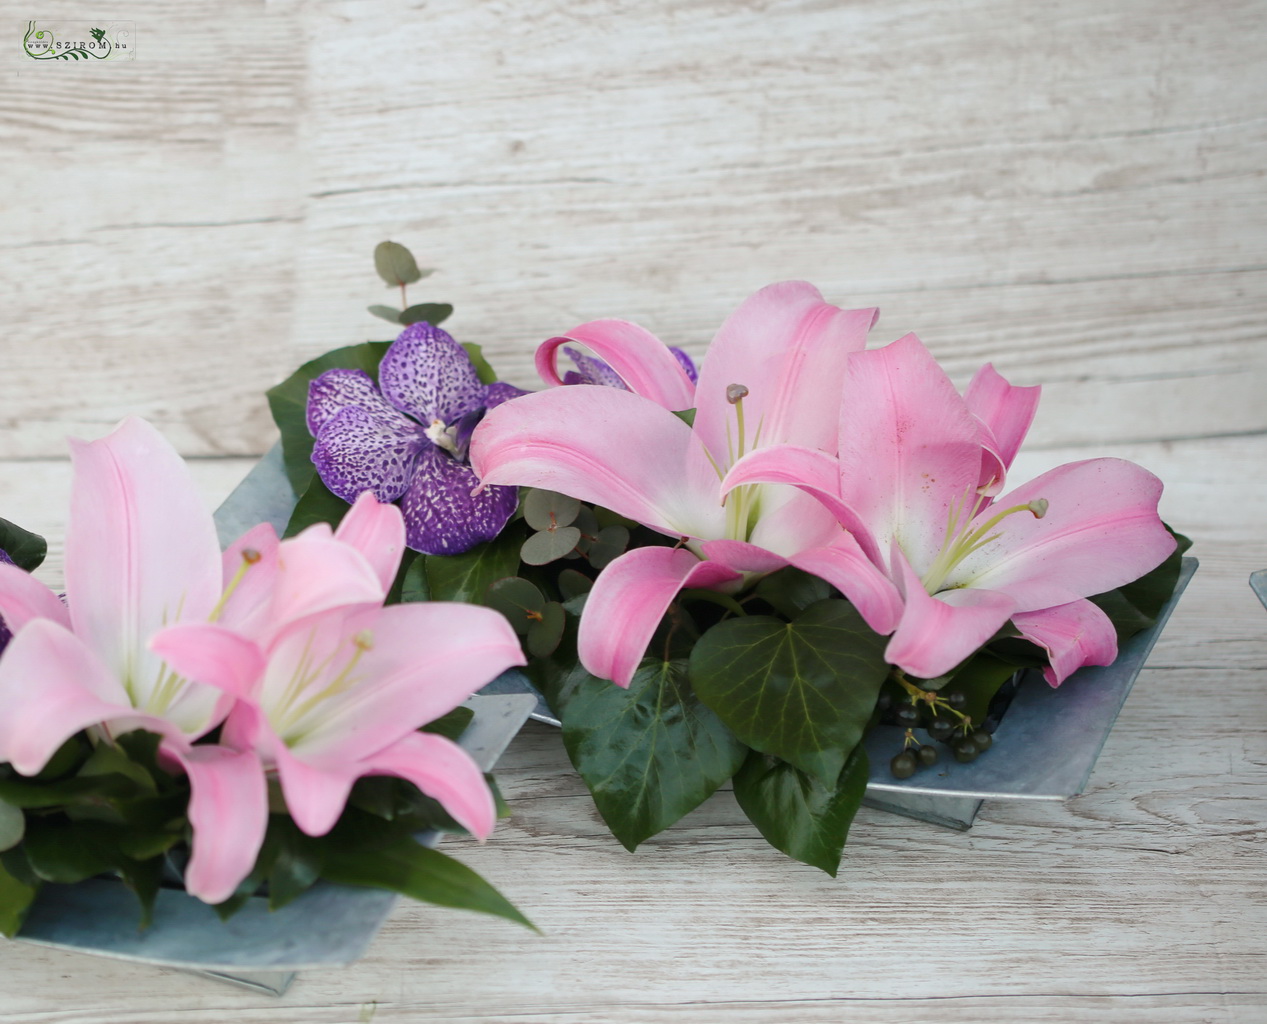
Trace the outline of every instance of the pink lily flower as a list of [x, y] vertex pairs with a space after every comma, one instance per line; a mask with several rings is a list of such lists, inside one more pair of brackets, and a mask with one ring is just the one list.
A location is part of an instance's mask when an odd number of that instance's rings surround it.
[[[902, 595], [901, 611], [892, 628], [867, 618], [877, 632], [893, 634], [885, 654], [889, 662], [920, 678], [934, 678], [953, 669], [1011, 620], [1022, 635], [1047, 649], [1052, 659], [1045, 678], [1054, 686], [1082, 664], [1110, 664], [1117, 654], [1116, 634], [1106, 614], [1085, 598], [1130, 583], [1155, 567], [1176, 547], [1156, 512], [1162, 482], [1139, 466], [1117, 459], [1093, 459], [1059, 467], [995, 500], [1004, 475], [1033, 417], [1039, 389], [1012, 387], [988, 365], [980, 371], [962, 397], [918, 338], [911, 334], [881, 349], [851, 355], [842, 398], [838, 457], [797, 446], [762, 450], [739, 462], [726, 477], [727, 489], [766, 481], [796, 485], [821, 500]], [[840, 566], [818, 572], [866, 610], [873, 579]]]
[[[15, 635], [0, 660], [0, 758], [25, 775], [37, 774], [66, 739], [85, 729], [102, 742], [137, 728], [162, 735], [162, 752], [189, 774], [192, 791], [190, 818], [195, 830], [195, 861], [215, 860], [218, 847], [234, 848], [237, 834], [229, 817], [204, 830], [208, 807], [230, 788], [241, 806], [267, 807], [264, 784], [250, 785], [249, 758], [231, 749], [193, 743], [222, 722], [234, 701], [221, 690], [175, 670], [148, 646], [162, 628], [181, 622], [223, 622], [267, 637], [291, 622], [336, 606], [379, 604], [391, 581], [381, 566], [384, 529], [376, 501], [353, 509], [336, 535], [316, 533], [278, 544], [270, 528], [255, 530], [222, 556], [211, 515], [202, 505], [186, 466], [165, 439], [145, 421], [130, 417], [101, 441], [71, 443], [74, 474], [66, 546], [66, 604], [49, 588], [12, 566], [0, 564], [0, 611]], [[190, 890], [208, 899], [195, 880]], [[395, 541], [398, 561], [404, 535]]]
[[[671, 351], [648, 331], [624, 321], [596, 321], [545, 343], [537, 353], [537, 367], [548, 384], [563, 383], [554, 364], [559, 348], [571, 341], [586, 345], [622, 379], [630, 390], [588, 386], [552, 387], [491, 410], [473, 434], [470, 458], [482, 485], [515, 484], [553, 489], [605, 507], [680, 541], [679, 547], [640, 547], [619, 556], [599, 575], [582, 615], [578, 643], [580, 659], [589, 672], [627, 687], [660, 620], [679, 590], [690, 586], [735, 591], [758, 574], [801, 563], [801, 553], [815, 548], [829, 553], [818, 557], [852, 567], [851, 579], [871, 575], [873, 615], [893, 618], [901, 604], [891, 583], [873, 568], [855, 543], [815, 501], [787, 486], [756, 484], [725, 496], [720, 483], [729, 467], [747, 453], [777, 444], [794, 444], [829, 455], [835, 452], [840, 385], [849, 353], [861, 349], [877, 314], [874, 309], [842, 310], [825, 302], [816, 288], [802, 281], [764, 287], [726, 319], [710, 346], [695, 386]], [[692, 426], [673, 412], [695, 408]]]
[[[495, 818], [494, 801], [479, 767], [461, 747], [440, 735], [417, 732], [421, 726], [445, 714], [505, 669], [525, 663], [517, 638], [505, 618], [493, 610], [472, 605], [436, 602], [383, 608], [337, 609], [291, 624], [263, 645], [215, 623], [181, 624], [161, 632], [152, 645], [177, 670], [213, 684], [237, 700], [224, 725], [221, 742], [252, 765], [206, 805], [206, 823], [213, 829], [230, 822], [237, 830], [236, 849], [189, 865], [199, 889], [226, 898], [250, 871], [267, 829], [267, 808], [252, 804], [249, 812], [233, 804], [237, 791], [263, 786], [266, 775], [276, 775], [292, 819], [307, 835], [325, 835], [339, 819], [354, 781], [365, 775], [392, 775], [409, 781], [443, 805], [453, 818], [482, 840], [491, 832]], [[395, 506], [383, 505], [395, 513], [403, 537], [404, 524]]]

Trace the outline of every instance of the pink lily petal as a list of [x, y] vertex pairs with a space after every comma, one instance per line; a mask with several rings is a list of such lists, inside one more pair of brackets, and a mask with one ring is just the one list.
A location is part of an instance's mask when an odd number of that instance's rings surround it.
[[538, 372], [547, 385], [554, 387], [564, 384], [557, 371], [558, 349], [565, 344], [578, 343], [588, 347], [607, 363], [632, 391], [669, 410], [684, 410], [694, 407], [694, 385], [677, 359], [668, 347], [651, 333], [635, 324], [620, 320], [599, 320], [582, 324], [563, 336], [552, 338], [539, 346], [535, 359]]
[[62, 626], [47, 619], [35, 619], [13, 637], [0, 662], [0, 762], [10, 762], [21, 775], [37, 774], [66, 740], [83, 729], [103, 723], [113, 723], [118, 734], [142, 725], [160, 733], [181, 736], [173, 725], [137, 713], [119, 681], [80, 639]]
[[781, 486], [763, 486], [759, 496], [759, 517], [750, 532], [749, 539], [752, 544], [788, 557], [806, 548], [830, 544], [840, 533], [841, 529], [833, 514], [815, 497], [798, 488]]
[[329, 536], [327, 526], [325, 531], [313, 528], [282, 542], [279, 553], [280, 569], [274, 585], [270, 615], [275, 626], [338, 608], [360, 605], [381, 605], [386, 591], [379, 572], [360, 551]]
[[1141, 577], [1174, 551], [1175, 542], [1160, 521], [1156, 509], [1163, 485], [1157, 477], [1135, 464], [1115, 459], [1096, 459], [1062, 465], [1021, 486], [996, 501], [983, 515], [1043, 498], [1049, 505], [1042, 520], [1026, 512], [1010, 515], [997, 526], [998, 538], [963, 560], [947, 577], [946, 585], [978, 587], [1008, 593], [1020, 612], [1052, 607], [1116, 588]]
[[361, 761], [362, 774], [390, 775], [410, 781], [425, 794], [437, 800], [455, 820], [479, 839], [485, 839], [492, 832], [496, 819], [495, 801], [482, 772], [466, 751], [444, 736], [413, 731], [385, 749]]
[[48, 619], [69, 628], [70, 620], [66, 607], [55, 592], [26, 572], [11, 564], [0, 563], [0, 616], [7, 624], [11, 633], [17, 633], [29, 622], [35, 619]]
[[623, 687], [628, 686], [660, 621], [679, 590], [689, 587], [716, 588], [742, 580], [742, 575], [717, 562], [702, 561], [685, 549], [652, 546], [632, 549], [609, 564], [598, 577], [588, 596], [578, 635], [578, 653], [585, 668], [595, 676], [608, 679]]
[[190, 780], [191, 796], [187, 814], [193, 832], [192, 855], [185, 873], [185, 887], [190, 894], [209, 904], [220, 903], [232, 896], [240, 884], [252, 871], [265, 837], [268, 818], [267, 786], [259, 756], [252, 750], [239, 751], [216, 745], [203, 745], [183, 748], [164, 744], [164, 751], [183, 766]]
[[108, 437], [92, 442], [71, 441], [74, 475], [66, 550], [66, 581], [73, 631], [101, 656], [109, 670], [132, 685], [137, 705], [144, 706], [149, 688], [156, 685], [161, 666], [142, 646], [143, 639], [160, 627], [182, 619], [206, 619], [221, 593], [221, 557], [215, 527], [194, 486], [189, 470], [168, 442], [147, 422], [128, 416]]
[[395, 578], [405, 548], [405, 528], [400, 509], [394, 505], [378, 502], [369, 491], [361, 494], [344, 517], [334, 534], [335, 539], [356, 549], [368, 560], [377, 574], [384, 593], [389, 590]]
[[1014, 615], [1011, 620], [1025, 638], [1045, 648], [1051, 663], [1043, 668], [1044, 677], [1051, 686], [1057, 686], [1076, 670], [1087, 665], [1109, 665], [1116, 659], [1118, 651], [1116, 630], [1106, 613], [1091, 601], [1079, 600], [1068, 604]]
[[645, 397], [618, 389], [571, 385], [530, 394], [490, 410], [472, 436], [471, 464], [484, 486], [495, 484], [546, 487], [605, 507], [671, 536], [721, 536], [724, 515], [717, 489], [717, 478], [685, 422]]
[[766, 548], [747, 542], [723, 539], [706, 541], [699, 544], [699, 550], [705, 559], [716, 562], [736, 572], [770, 573], [790, 565], [788, 559], [773, 553]]
[[190, 679], [216, 688], [235, 697], [251, 698], [267, 662], [257, 644], [228, 628], [213, 623], [184, 623], [163, 629], [152, 638], [149, 645], [173, 670]]
[[270, 523], [262, 523], [247, 531], [225, 550], [222, 561], [223, 588], [227, 591], [232, 588], [218, 619], [246, 636], [261, 639], [270, 627], [273, 590], [280, 570], [279, 559], [280, 543], [275, 529]]
[[[952, 509], [976, 498], [981, 466], [980, 426], [940, 366], [914, 335], [908, 335], [883, 348], [851, 355], [841, 407], [840, 497], [869, 527], [881, 547], [895, 537], [919, 574], [926, 573], [942, 541]], [[972, 507], [960, 510], [960, 522], [972, 516]]]
[[843, 310], [825, 302], [820, 292], [807, 282], [791, 281], [770, 285], [752, 295], [727, 318], [710, 345], [696, 387], [694, 429], [720, 466], [729, 465], [728, 424], [738, 458], [735, 408], [727, 400], [727, 387], [736, 383], [749, 389], [744, 401], [746, 450], [752, 450], [759, 426], [761, 445], [789, 443], [835, 452], [840, 389], [849, 353], [861, 350], [878, 313], [875, 309]]
[[895, 585], [866, 555], [851, 534], [843, 533], [829, 545], [807, 549], [790, 557], [791, 564], [824, 580], [838, 589], [852, 602], [871, 629], [884, 636], [896, 629], [903, 612], [902, 597]]
[[905, 602], [902, 618], [886, 649], [886, 661], [919, 678], [933, 678], [949, 671], [974, 652], [989, 639], [1006, 623], [1014, 608], [1014, 603], [1008, 596], [991, 591], [972, 589], [951, 590], [930, 597], [900, 551], [895, 550], [892, 557], [900, 570]]
[[[305, 666], [326, 663], [299, 699], [327, 690], [355, 658], [354, 683], [334, 690], [288, 724], [281, 733], [299, 757], [350, 762], [365, 757], [449, 711], [509, 667], [526, 663], [518, 640], [506, 619], [491, 609], [467, 604], [427, 602], [401, 605], [350, 615], [340, 621], [338, 616], [323, 617], [291, 630], [273, 649], [260, 701], [274, 726], [295, 703], [289, 701], [290, 683]], [[366, 648], [358, 654], [357, 639]]]
[[756, 450], [734, 464], [722, 482], [722, 493], [728, 495], [738, 486], [763, 483], [795, 486], [814, 498], [836, 518], [837, 522], [852, 534], [870, 558], [878, 565], [884, 564], [877, 541], [863, 518], [840, 497], [840, 461], [823, 452], [795, 445], [778, 445]]
[[275, 764], [288, 811], [297, 826], [306, 834], [312, 836], [325, 835], [336, 824], [344, 809], [353, 784], [362, 774], [360, 763], [333, 760], [318, 766], [296, 756], [279, 740], [275, 740], [263, 756]]
[[1040, 386], [1023, 387], [1012, 385], [995, 370], [991, 364], [986, 364], [975, 374], [963, 396], [971, 412], [980, 420], [993, 436], [1004, 469], [1009, 468], [1034, 419], [1041, 393]]

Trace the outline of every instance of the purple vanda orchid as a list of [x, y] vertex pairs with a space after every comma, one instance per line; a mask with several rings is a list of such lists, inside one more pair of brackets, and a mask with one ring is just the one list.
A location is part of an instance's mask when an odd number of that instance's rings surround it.
[[308, 426], [315, 440], [312, 459], [325, 486], [349, 503], [368, 490], [383, 502], [399, 502], [405, 519], [407, 546], [427, 554], [454, 555], [497, 535], [518, 506], [514, 487], [490, 487], [474, 493], [479, 482], [467, 459], [471, 433], [486, 411], [526, 392], [505, 383], [482, 384], [467, 352], [446, 332], [425, 322], [408, 326], [388, 349], [379, 365], [377, 386], [363, 370], [329, 369], [310, 384], [307, 412]]
[[[494, 801], [479, 767], [458, 745], [439, 735], [418, 732], [419, 727], [445, 714], [505, 669], [525, 662], [517, 640], [505, 618], [493, 610], [471, 605], [436, 602], [354, 610], [335, 610], [292, 624], [263, 646], [215, 624], [181, 624], [161, 633], [153, 646], [177, 669], [218, 686], [237, 700], [224, 725], [221, 743], [242, 752], [252, 766], [225, 791], [263, 786], [266, 775], [276, 775], [292, 820], [308, 835], [323, 835], [336, 824], [355, 780], [366, 775], [393, 775], [407, 780], [440, 802], [453, 818], [482, 840], [491, 832], [495, 818]], [[230, 805], [208, 806], [208, 825], [229, 821], [237, 829], [236, 850], [205, 866], [203, 883], [229, 894], [250, 870], [267, 828], [267, 808], [239, 813]]]
[[[237, 751], [193, 742], [222, 722], [234, 701], [221, 690], [176, 671], [148, 646], [152, 636], [173, 623], [219, 621], [265, 639], [292, 622], [334, 607], [380, 603], [392, 578], [383, 579], [381, 554], [365, 555], [356, 545], [377, 546], [384, 538], [376, 501], [351, 511], [339, 535], [314, 534], [278, 545], [271, 527], [258, 528], [222, 556], [212, 517], [202, 505], [186, 466], [165, 439], [145, 421], [129, 417], [109, 436], [95, 442], [71, 442], [74, 474], [66, 544], [66, 600], [16, 566], [0, 564], [0, 611], [15, 634], [0, 660], [0, 757], [22, 774], [36, 774], [67, 738], [86, 728], [99, 742], [138, 728], [160, 734], [163, 754], [190, 774], [195, 865], [213, 862], [227, 849], [232, 856], [237, 832], [232, 814], [219, 813], [215, 829], [199, 828], [230, 790], [235, 807], [267, 806], [264, 788], [240, 785], [249, 775], [249, 759]], [[212, 902], [229, 895], [202, 885], [194, 869], [189, 891]]]
[[[802, 551], [819, 548], [862, 575], [870, 565], [855, 543], [814, 500], [790, 487], [758, 484], [724, 498], [720, 483], [728, 468], [748, 452], [771, 444], [791, 443], [834, 455], [841, 382], [848, 353], [861, 349], [877, 314], [874, 309], [844, 310], [826, 303], [816, 288], [804, 282], [785, 282], [762, 289], [742, 304], [723, 324], [710, 346], [695, 385], [671, 350], [643, 328], [620, 320], [596, 321], [546, 342], [537, 352], [537, 367], [548, 384], [562, 383], [555, 365], [558, 349], [569, 342], [585, 344], [619, 376], [629, 391], [605, 387], [552, 387], [489, 412], [472, 438], [472, 464], [484, 483], [545, 487], [599, 504], [682, 542], [679, 547], [645, 546], [626, 552], [602, 571], [589, 595], [580, 624], [577, 652], [589, 672], [627, 687], [664, 612], [682, 587], [737, 590], [754, 576], [799, 563]], [[888, 581], [873, 569], [876, 601], [894, 616], [899, 603]], [[673, 412], [695, 408], [692, 426]]]
[[[1062, 465], [996, 499], [1006, 472], [1033, 418], [1040, 389], [1012, 387], [988, 365], [977, 374], [962, 397], [919, 339], [911, 334], [883, 348], [850, 356], [845, 379], [837, 458], [803, 447], [772, 448], [751, 454], [730, 470], [727, 489], [771, 482], [796, 485], [817, 497], [855, 538], [902, 599], [896, 617], [867, 616], [874, 629], [892, 635], [885, 654], [889, 662], [919, 678], [934, 678], [951, 670], [1011, 621], [1023, 636], [1047, 649], [1051, 659], [1044, 675], [1054, 686], [1083, 664], [1109, 665], [1117, 654], [1116, 633], [1106, 614], [1086, 598], [1134, 581], [1161, 563], [1176, 547], [1156, 512], [1162, 484], [1154, 475], [1129, 462], [1104, 458]], [[815, 570], [819, 552], [809, 551], [802, 563], [840, 588], [867, 615], [875, 576], [829, 558]]]

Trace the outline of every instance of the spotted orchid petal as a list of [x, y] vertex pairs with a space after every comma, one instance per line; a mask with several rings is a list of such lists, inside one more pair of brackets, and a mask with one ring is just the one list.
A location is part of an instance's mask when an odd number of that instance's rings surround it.
[[325, 425], [346, 407], [359, 407], [373, 421], [387, 427], [401, 420], [401, 413], [385, 399], [371, 377], [362, 370], [345, 368], [331, 368], [310, 382], [306, 410], [307, 423], [310, 433], [317, 436]]
[[474, 545], [497, 536], [517, 507], [518, 493], [515, 487], [490, 486], [480, 489], [481, 481], [471, 467], [449, 457], [437, 448], [429, 447], [419, 457], [412, 482], [401, 503], [408, 547], [427, 554], [444, 555], [462, 553]]
[[407, 327], [385, 353], [379, 367], [379, 381], [383, 396], [398, 409], [426, 425], [437, 419], [447, 424], [456, 420], [464, 413], [480, 404], [484, 389], [468, 354], [456, 340], [445, 331], [426, 322], [420, 322]]
[[1013, 615], [1012, 621], [1023, 637], [1044, 648], [1049, 655], [1049, 664], [1043, 668], [1043, 674], [1049, 685], [1057, 686], [1076, 670], [1087, 665], [1109, 665], [1116, 659], [1118, 651], [1117, 634], [1112, 622], [1104, 611], [1087, 599], [1063, 605]]
[[494, 408], [509, 400], [529, 394], [530, 392], [505, 382], [495, 382], [485, 386], [482, 398], [480, 402], [480, 408], [486, 410]]
[[[727, 318], [709, 347], [696, 388], [695, 432], [720, 465], [727, 466], [744, 451], [762, 445], [789, 443], [835, 452], [841, 383], [849, 353], [861, 350], [878, 313], [873, 309], [845, 310], [826, 303], [817, 289], [805, 282], [792, 281], [771, 285], [755, 293]], [[729, 386], [738, 384], [748, 389], [744, 402], [746, 430], [742, 445], [735, 429], [735, 409], [726, 396]]]
[[535, 359], [538, 372], [547, 385], [556, 386], [564, 383], [557, 370], [558, 349], [569, 343], [579, 343], [594, 352], [606, 366], [606, 372], [583, 356], [578, 362], [583, 378], [592, 372], [596, 379], [590, 383], [610, 383], [606, 379], [607, 371], [631, 391], [669, 410], [684, 410], [694, 407], [694, 385], [681, 361], [655, 336], [640, 326], [621, 320], [599, 320], [580, 325], [565, 335], [549, 339], [538, 348]]
[[1021, 507], [1040, 500], [1047, 503], [1042, 519], [1026, 512], [1011, 515], [997, 526], [997, 538], [965, 557], [946, 577], [946, 586], [985, 588], [1009, 594], [1021, 613], [1064, 604], [1135, 581], [1173, 552], [1176, 542], [1156, 514], [1163, 484], [1156, 476], [1128, 461], [1104, 458], [1066, 464], [1037, 477], [1000, 498], [978, 518], [993, 514], [996, 508]]
[[471, 449], [472, 465], [483, 484], [516, 484], [556, 490], [612, 510], [666, 534], [705, 537], [722, 536], [723, 515], [716, 476], [685, 422], [654, 402], [637, 394], [607, 388], [559, 387], [526, 396], [490, 412], [475, 432]]
[[267, 785], [259, 758], [254, 750], [236, 750], [216, 745], [204, 745], [182, 748], [168, 744], [163, 750], [181, 764], [190, 780], [191, 794], [187, 815], [193, 833], [192, 854], [184, 875], [185, 888], [192, 895], [210, 904], [221, 903], [233, 895], [243, 880], [251, 873], [265, 837], [268, 819]]
[[432, 447], [418, 425], [399, 413], [390, 420], [373, 416], [360, 406], [346, 406], [324, 423], [314, 442], [312, 460], [326, 488], [345, 501], [352, 502], [364, 491], [369, 490], [382, 502], [397, 500], [408, 488], [420, 455]]
[[686, 549], [652, 546], [632, 549], [614, 560], [600, 574], [588, 595], [578, 634], [578, 654], [583, 665], [593, 675], [610, 680], [622, 687], [628, 687], [656, 628], [676, 595], [682, 588], [697, 587], [713, 589], [740, 582], [743, 575], [718, 562], [703, 561]]
[[107, 437], [91, 442], [71, 441], [74, 476], [67, 536], [65, 573], [70, 619], [74, 631], [128, 687], [139, 707], [145, 707], [153, 688], [164, 678], [161, 662], [144, 649], [145, 638], [162, 626], [176, 621], [206, 619], [221, 595], [221, 555], [213, 519], [200, 500], [187, 466], [157, 430], [143, 420], [129, 416]]

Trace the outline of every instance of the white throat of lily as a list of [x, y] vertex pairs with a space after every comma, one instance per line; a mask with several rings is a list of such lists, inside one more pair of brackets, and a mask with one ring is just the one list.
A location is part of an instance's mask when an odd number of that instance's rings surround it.
[[[954, 569], [971, 554], [998, 539], [1005, 531], [997, 528], [1006, 519], [1015, 514], [1027, 512], [1041, 520], [1047, 512], [1049, 502], [1042, 498], [1000, 510], [978, 525], [972, 525], [981, 507], [990, 498], [971, 491], [962, 501], [953, 502], [948, 511], [947, 529], [940, 549], [921, 580], [927, 594], [932, 595], [946, 588], [945, 584]], [[953, 586], [959, 587], [967, 584], [959, 583]]]
[[296, 663], [289, 679], [279, 689], [277, 699], [268, 699], [264, 710], [273, 729], [288, 748], [294, 748], [324, 722], [331, 710], [329, 702], [357, 687], [365, 678], [356, 671], [362, 657], [374, 647], [374, 639], [371, 630], [362, 630], [349, 638], [352, 651], [347, 652], [348, 643], [340, 643], [324, 659], [315, 657], [313, 651], [316, 633], [313, 629], [308, 635], [302, 655]]
[[[174, 671], [165, 661], [158, 664], [155, 680], [146, 693], [139, 692], [133, 672], [123, 678], [123, 685], [133, 706], [157, 717], [167, 717], [179, 700], [186, 695], [190, 686], [190, 680]], [[249, 548], [243, 550], [241, 563], [208, 616], [208, 621], [214, 623], [219, 619], [226, 605], [250, 569], [262, 559], [259, 552]], [[175, 722], [186, 732], [199, 732], [207, 723], [194, 720], [203, 712], [201, 708], [188, 716], [190, 721]], [[218, 701], [218, 692], [208, 688], [207, 696], [217, 698], [208, 703], [205, 711], [208, 716]], [[177, 608], [176, 619], [180, 619], [180, 609]]]

